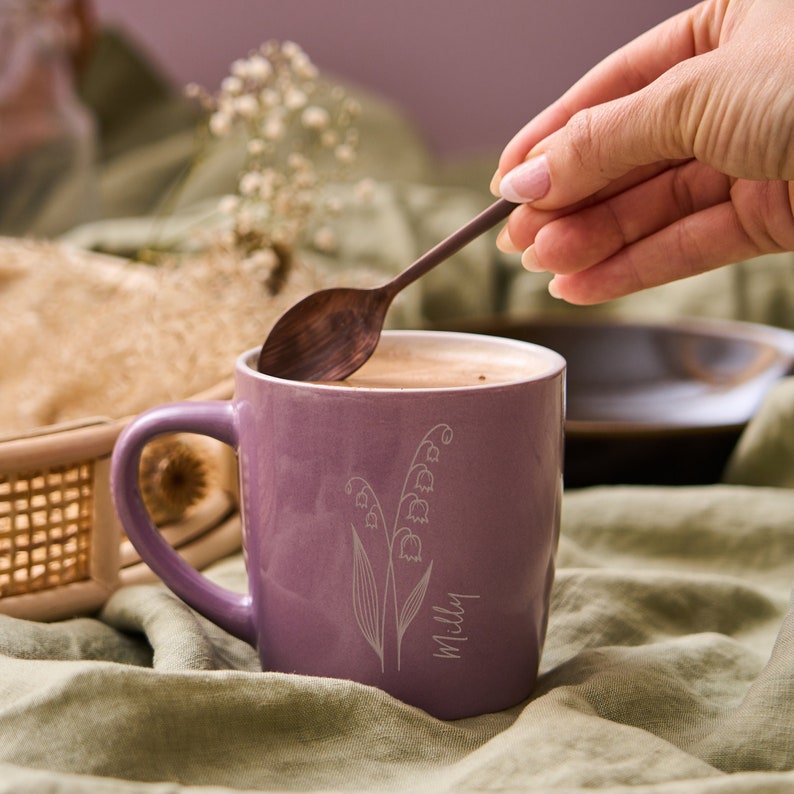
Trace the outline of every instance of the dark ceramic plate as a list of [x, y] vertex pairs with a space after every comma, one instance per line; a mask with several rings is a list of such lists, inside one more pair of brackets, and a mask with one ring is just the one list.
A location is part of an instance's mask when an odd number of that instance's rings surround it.
[[528, 340], [558, 350], [568, 361], [568, 397], [566, 431], [566, 487], [606, 483], [647, 483], [672, 484], [716, 482], [742, 430], [757, 409], [769, 388], [794, 368], [794, 333], [758, 324], [704, 320], [684, 320], [665, 323], [643, 323], [618, 321], [508, 320], [498, 319], [470, 323], [458, 329]]

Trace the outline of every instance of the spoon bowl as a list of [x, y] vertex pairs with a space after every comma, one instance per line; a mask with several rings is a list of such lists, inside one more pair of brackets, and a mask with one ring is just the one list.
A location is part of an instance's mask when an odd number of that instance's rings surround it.
[[333, 288], [313, 293], [294, 305], [276, 322], [261, 349], [257, 364], [260, 372], [276, 377], [304, 381], [343, 380], [363, 365], [377, 346], [389, 305], [400, 291], [506, 217], [518, 205], [504, 199], [500, 199], [425, 254], [405, 270], [384, 285], [373, 289]]
[[391, 302], [384, 286], [375, 289], [331, 288], [312, 293], [297, 303], [276, 322], [259, 354], [258, 371], [286, 379], [326, 381], [342, 380], [363, 365], [377, 346], [387, 310]]

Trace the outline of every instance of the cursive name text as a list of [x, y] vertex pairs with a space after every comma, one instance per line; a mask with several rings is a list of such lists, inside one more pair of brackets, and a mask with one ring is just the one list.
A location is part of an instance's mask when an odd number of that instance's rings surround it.
[[468, 640], [468, 636], [464, 635], [464, 619], [465, 615], [464, 600], [469, 599], [479, 599], [480, 595], [468, 595], [448, 593], [449, 603], [448, 607], [433, 606], [433, 612], [438, 613], [433, 616], [433, 619], [444, 626], [443, 633], [435, 634], [432, 638], [437, 645], [434, 657], [449, 659], [460, 659], [463, 645]]

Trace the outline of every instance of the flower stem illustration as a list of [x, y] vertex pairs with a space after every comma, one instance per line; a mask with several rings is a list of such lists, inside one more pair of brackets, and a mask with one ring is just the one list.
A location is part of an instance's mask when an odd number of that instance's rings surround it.
[[422, 543], [420, 528], [429, 525], [429, 503], [426, 497], [434, 491], [434, 476], [432, 468], [440, 459], [440, 445], [449, 445], [454, 434], [447, 424], [437, 424], [426, 433], [417, 446], [403, 482], [393, 523], [387, 524], [380, 500], [367, 480], [357, 475], [349, 479], [345, 491], [355, 497], [355, 506], [364, 513], [363, 530], [383, 535], [387, 553], [385, 580], [380, 591], [368, 554], [355, 525], [351, 524], [353, 543], [353, 581], [352, 596], [354, 613], [359, 629], [380, 660], [382, 672], [386, 667], [386, 635], [393, 625], [396, 645], [396, 669], [400, 671], [403, 636], [421, 608], [431, 577], [433, 564], [431, 560], [409, 594], [402, 600], [395, 567], [422, 563]]

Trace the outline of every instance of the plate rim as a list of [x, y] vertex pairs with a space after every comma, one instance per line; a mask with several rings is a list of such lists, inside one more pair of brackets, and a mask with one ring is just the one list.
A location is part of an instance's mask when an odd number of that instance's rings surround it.
[[[535, 313], [511, 314], [471, 319], [462, 326], [456, 326], [456, 330], [504, 335], [532, 326], [555, 327], [590, 327], [634, 329], [690, 333], [701, 336], [754, 342], [767, 346], [775, 352], [775, 358], [761, 371], [778, 372], [776, 381], [794, 372], [794, 330], [744, 320], [704, 317], [681, 317], [642, 319], [625, 315], [608, 317], [602, 316], [577, 317], [573, 315]], [[739, 433], [751, 419], [752, 414], [742, 421], [707, 424], [680, 423], [665, 421], [654, 422], [611, 420], [597, 420], [565, 419], [565, 434], [575, 439], [642, 438], [676, 435], [685, 436]]]

